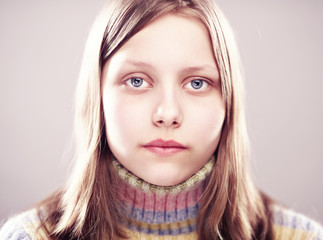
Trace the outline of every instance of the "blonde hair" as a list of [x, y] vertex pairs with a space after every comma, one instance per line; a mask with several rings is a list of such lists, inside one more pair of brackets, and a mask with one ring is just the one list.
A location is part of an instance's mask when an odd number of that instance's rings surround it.
[[121, 227], [122, 209], [116, 189], [116, 174], [111, 164], [112, 155], [107, 145], [101, 96], [101, 71], [106, 61], [130, 38], [155, 18], [171, 12], [197, 17], [203, 22], [208, 29], [220, 75], [223, 98], [225, 100], [226, 114], [219, 145], [215, 153], [216, 161], [200, 203], [197, 222], [197, 231], [199, 239], [270, 239], [272, 230], [270, 218], [269, 201], [254, 185], [250, 179], [248, 169], [247, 136], [244, 112], [243, 90], [238, 51], [229, 24], [213, 0], [111, 0], [98, 16], [90, 33], [86, 47], [82, 65], [77, 93], [75, 121], [75, 128], [77, 144], [77, 159], [75, 169], [69, 181], [64, 189], [42, 204], [49, 213], [49, 217], [46, 221], [49, 235], [54, 238], [110, 239], [127, 238]]

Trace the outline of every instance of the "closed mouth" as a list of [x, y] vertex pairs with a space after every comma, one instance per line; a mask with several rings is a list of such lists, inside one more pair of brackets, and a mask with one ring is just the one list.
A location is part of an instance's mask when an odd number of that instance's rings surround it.
[[143, 145], [143, 147], [150, 147], [167, 148], [180, 148], [185, 149], [188, 148], [179, 143], [173, 140], [169, 140], [167, 141], [160, 139], [156, 139], [158, 140], [155, 140]]
[[173, 140], [169, 140], [167, 141], [160, 139], [158, 139], [143, 145], [144, 148], [158, 155], [164, 156], [168, 156], [182, 151], [187, 149], [189, 148]]

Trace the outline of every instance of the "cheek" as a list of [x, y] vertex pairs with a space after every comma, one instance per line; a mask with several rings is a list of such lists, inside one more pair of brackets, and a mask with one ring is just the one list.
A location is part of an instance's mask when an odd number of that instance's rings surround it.
[[109, 145], [114, 145], [119, 144], [123, 146], [126, 146], [130, 144], [134, 144], [133, 140], [143, 128], [143, 124], [147, 124], [144, 120], [144, 106], [137, 104], [132, 100], [126, 97], [119, 94], [107, 93], [103, 99], [105, 117], [106, 121], [106, 128]]
[[193, 127], [191, 129], [195, 137], [201, 143], [208, 147], [216, 148], [220, 137], [225, 116], [224, 104], [218, 100], [216, 101], [210, 101], [195, 107], [195, 111], [191, 111], [191, 116], [192, 122], [189, 124]]
[[209, 130], [210, 137], [217, 137], [221, 132], [224, 120], [225, 114], [224, 108], [216, 108], [207, 115], [206, 118], [207, 118], [206, 129], [210, 129]]

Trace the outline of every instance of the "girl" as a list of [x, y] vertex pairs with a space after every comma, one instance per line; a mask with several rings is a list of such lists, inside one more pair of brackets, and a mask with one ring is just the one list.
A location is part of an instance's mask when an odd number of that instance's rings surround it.
[[89, 36], [80, 75], [75, 122], [77, 145], [77, 162], [73, 173], [65, 188], [58, 191], [31, 210], [9, 220], [0, 233], [1, 239], [299, 239], [321, 239], [323, 235], [321, 227], [316, 223], [277, 204], [254, 186], [248, 172], [247, 137], [244, 117], [242, 80], [239, 71], [239, 56], [228, 23], [212, 0], [173, 1], [167, 0], [111, 0], [98, 17]]

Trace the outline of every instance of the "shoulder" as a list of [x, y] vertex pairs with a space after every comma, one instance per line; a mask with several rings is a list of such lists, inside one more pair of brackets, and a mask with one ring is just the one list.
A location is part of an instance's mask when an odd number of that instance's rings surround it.
[[273, 221], [274, 235], [276, 240], [284, 239], [303, 240], [323, 240], [323, 228], [320, 224], [309, 218], [301, 214], [295, 212], [289, 209], [276, 205], [273, 209]]
[[37, 230], [40, 225], [40, 221], [41, 222], [36, 209], [33, 209], [26, 211], [10, 218], [1, 226], [0, 231], [0, 239], [3, 240], [31, 240], [46, 239], [45, 235], [43, 235], [41, 231], [36, 233]]

